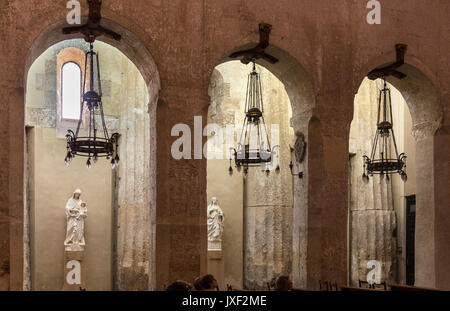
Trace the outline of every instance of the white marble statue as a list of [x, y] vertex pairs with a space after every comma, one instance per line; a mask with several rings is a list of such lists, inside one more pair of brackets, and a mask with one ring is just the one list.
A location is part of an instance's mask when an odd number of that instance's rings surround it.
[[208, 206], [207, 211], [208, 236], [208, 249], [221, 250], [221, 246], [222, 236], [224, 225], [224, 216], [223, 212], [220, 207], [217, 203], [217, 198], [213, 197], [210, 205]]
[[87, 204], [80, 199], [81, 195], [81, 189], [76, 189], [72, 197], [67, 201], [65, 209], [67, 220], [67, 224], [66, 239], [64, 243], [66, 251], [80, 251], [84, 250], [85, 243], [84, 232], [84, 223], [87, 216]]

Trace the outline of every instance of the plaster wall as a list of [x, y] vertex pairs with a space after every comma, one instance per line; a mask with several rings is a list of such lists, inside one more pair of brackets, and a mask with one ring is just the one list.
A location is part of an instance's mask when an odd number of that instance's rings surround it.
[[88, 171], [83, 160], [76, 157], [68, 169], [63, 160], [66, 154], [66, 139], [57, 139], [55, 128], [35, 128], [30, 134], [30, 146], [33, 150], [34, 158], [31, 163], [34, 173], [34, 181], [32, 181], [31, 219], [34, 229], [31, 234], [31, 277], [33, 290], [61, 290], [64, 283], [64, 244], [66, 227], [65, 204], [72, 195], [74, 190], [79, 188], [83, 191], [82, 200], [87, 202], [88, 216], [85, 225], [85, 232], [86, 246], [85, 250], [86, 288], [90, 290], [108, 290], [112, 288], [111, 266], [112, 248], [111, 232], [112, 228], [112, 173], [108, 162], [100, 161]]

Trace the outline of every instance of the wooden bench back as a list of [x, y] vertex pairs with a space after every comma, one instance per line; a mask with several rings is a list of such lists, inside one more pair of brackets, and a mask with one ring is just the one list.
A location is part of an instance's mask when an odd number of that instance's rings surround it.
[[388, 286], [386, 282], [385, 281], [378, 284], [371, 284], [366, 281], [359, 280], [359, 287], [362, 288], [374, 289], [383, 290], [388, 290]]
[[404, 285], [396, 284], [389, 284], [391, 291], [423, 291], [421, 292], [427, 291], [425, 292], [439, 291], [438, 289], [430, 288], [419, 287], [413, 286]]
[[319, 280], [319, 287], [320, 291], [337, 291], [339, 290], [339, 286], [338, 286], [337, 282], [322, 281]]

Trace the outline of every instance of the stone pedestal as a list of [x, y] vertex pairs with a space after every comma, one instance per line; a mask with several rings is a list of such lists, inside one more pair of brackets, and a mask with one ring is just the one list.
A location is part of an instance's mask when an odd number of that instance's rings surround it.
[[84, 251], [65, 251], [64, 256], [64, 281], [63, 291], [78, 291], [86, 289], [86, 276], [84, 255]]
[[222, 241], [208, 241], [208, 251], [221, 251], [222, 249]]
[[223, 254], [222, 250], [208, 250], [208, 273], [212, 274], [216, 279], [219, 285], [219, 289], [222, 290], [226, 290], [225, 277], [224, 273], [225, 267], [223, 258]]

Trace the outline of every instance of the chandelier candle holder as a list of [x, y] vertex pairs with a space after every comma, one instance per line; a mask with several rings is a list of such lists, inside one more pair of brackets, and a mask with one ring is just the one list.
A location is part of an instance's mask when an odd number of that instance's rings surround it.
[[[383, 89], [380, 90], [378, 102], [377, 129], [373, 143], [372, 150], [370, 157], [363, 155], [363, 178], [366, 182], [369, 180], [369, 176], [373, 176], [375, 174], [379, 174], [381, 178], [386, 177], [389, 181], [389, 174], [399, 173], [403, 181], [407, 182], [407, 175], [405, 171], [406, 167], [406, 155], [403, 153], [399, 154], [398, 151], [393, 128], [393, 126], [391, 92], [386, 83], [385, 77], [383, 77]], [[395, 158], [391, 157], [391, 153], [392, 145], [395, 153]]]
[[273, 160], [277, 158], [275, 173], [280, 174], [279, 159], [279, 146], [277, 145], [271, 148], [263, 115], [264, 112], [263, 107], [262, 90], [260, 76], [256, 71], [256, 66], [255, 62], [258, 58], [273, 64], [277, 63], [279, 60], [275, 57], [265, 52], [265, 50], [269, 45], [269, 39], [272, 26], [266, 23], [259, 23], [260, 42], [254, 47], [250, 49], [238, 51], [230, 54], [229, 58], [241, 58], [241, 62], [246, 65], [253, 62], [253, 69], [248, 78], [247, 90], [245, 108], [245, 117], [242, 130], [237, 148], [230, 148], [230, 160], [229, 175], [233, 174], [232, 160], [234, 159], [236, 169], [239, 171], [244, 170], [244, 177], [247, 176], [249, 167], [255, 167], [260, 166], [261, 170], [270, 176], [270, 169], [273, 165]]
[[256, 69], [255, 61], [253, 59], [253, 69], [249, 75], [248, 80], [245, 107], [245, 117], [237, 148], [230, 148], [230, 160], [229, 175], [233, 174], [232, 160], [234, 159], [236, 168], [239, 172], [243, 170], [245, 176], [247, 176], [249, 167], [260, 167], [268, 176], [270, 173], [270, 168], [273, 164], [273, 161], [276, 157], [276, 173], [280, 173], [279, 160], [279, 153], [274, 151], [279, 150], [278, 145], [271, 148], [267, 130], [264, 119], [263, 113], [264, 113], [261, 83], [260, 76]]
[[[67, 141], [67, 154], [65, 160], [66, 165], [69, 166], [72, 160], [76, 156], [88, 157], [86, 165], [89, 170], [94, 162], [94, 165], [100, 157], [104, 157], [109, 160], [113, 169], [119, 165], [120, 159], [118, 153], [118, 141], [120, 136], [117, 132], [109, 136], [105, 121], [103, 109], [100, 69], [98, 53], [94, 52], [93, 47], [93, 42], [90, 42], [90, 49], [85, 56], [85, 66], [83, 86], [83, 95], [81, 103], [80, 117], [75, 134], [72, 130], [68, 130], [66, 137]], [[83, 122], [83, 112], [87, 106], [89, 113], [88, 137], [79, 136], [81, 127]], [[89, 80], [86, 78], [89, 70]]]
[[[101, 8], [102, 0], [88, 0], [89, 9], [88, 20], [84, 25], [78, 25], [66, 27], [62, 29], [62, 33], [68, 35], [82, 35], [86, 42], [90, 43], [90, 50], [86, 52], [84, 77], [83, 86], [83, 95], [81, 103], [80, 117], [75, 134], [72, 130], [68, 130], [67, 139], [67, 154], [64, 161], [68, 167], [75, 156], [88, 157], [86, 165], [89, 170], [93, 164], [97, 163], [99, 157], [104, 157], [109, 160], [113, 169], [119, 165], [120, 159], [118, 153], [118, 141], [120, 136], [117, 132], [109, 136], [105, 122], [103, 110], [100, 70], [98, 54], [93, 51], [93, 44], [98, 36], [103, 36], [117, 41], [121, 40], [121, 35], [111, 30], [104, 27], [100, 24], [102, 19]], [[79, 136], [81, 127], [83, 122], [83, 112], [86, 106], [89, 111], [89, 119], [88, 136], [84, 137]], [[89, 63], [89, 85], [87, 85], [87, 67]]]

